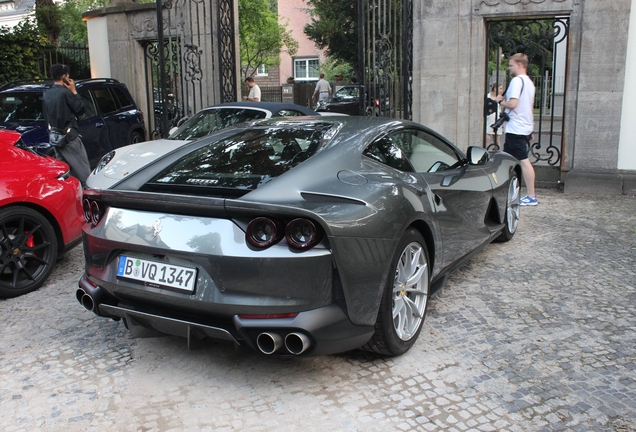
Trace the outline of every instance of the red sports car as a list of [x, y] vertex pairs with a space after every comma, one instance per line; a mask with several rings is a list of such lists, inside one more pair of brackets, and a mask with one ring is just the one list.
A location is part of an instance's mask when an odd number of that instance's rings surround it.
[[41, 156], [29, 150], [21, 143], [21, 134], [10, 131], [0, 130], [0, 297], [14, 297], [35, 290], [41, 286], [52, 271], [58, 255], [67, 251], [79, 243], [84, 220], [82, 205], [82, 189], [79, 181], [71, 176], [68, 165], [54, 158]]

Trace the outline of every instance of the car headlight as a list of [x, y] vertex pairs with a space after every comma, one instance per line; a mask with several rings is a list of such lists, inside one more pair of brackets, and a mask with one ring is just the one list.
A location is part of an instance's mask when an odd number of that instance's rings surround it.
[[115, 151], [111, 151], [107, 153], [106, 153], [100, 160], [96, 167], [93, 171], [93, 174], [97, 174], [99, 172], [107, 165], [108, 165], [115, 155]]

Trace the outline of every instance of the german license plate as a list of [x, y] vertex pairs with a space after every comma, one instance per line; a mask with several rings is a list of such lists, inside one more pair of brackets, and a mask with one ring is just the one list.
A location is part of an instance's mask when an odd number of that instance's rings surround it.
[[196, 268], [179, 266], [167, 263], [162, 263], [124, 256], [122, 255], [119, 259], [117, 275], [119, 277], [143, 283], [145, 285], [160, 288], [169, 288], [181, 291], [192, 292], [194, 291], [196, 279]]

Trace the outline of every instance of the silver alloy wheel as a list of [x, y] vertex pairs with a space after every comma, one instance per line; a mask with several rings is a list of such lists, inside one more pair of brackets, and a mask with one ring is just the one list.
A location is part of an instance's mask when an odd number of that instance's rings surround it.
[[428, 280], [429, 276], [427, 256], [422, 246], [416, 242], [411, 242], [403, 251], [398, 262], [395, 275], [393, 290], [393, 301], [392, 314], [394, 327], [397, 335], [402, 341], [407, 341], [416, 335], [421, 324], [428, 299]]
[[518, 226], [520, 213], [520, 185], [517, 176], [512, 176], [509, 186], [507, 203], [506, 212], [506, 220], [508, 228], [510, 234], [514, 234], [516, 231]]

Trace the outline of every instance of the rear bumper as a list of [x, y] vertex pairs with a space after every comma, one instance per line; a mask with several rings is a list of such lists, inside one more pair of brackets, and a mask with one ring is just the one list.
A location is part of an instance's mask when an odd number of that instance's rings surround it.
[[[141, 310], [134, 306], [121, 304], [101, 287], [95, 284], [83, 275], [79, 282], [77, 298], [85, 307], [100, 316], [123, 320], [133, 337], [156, 337], [166, 335], [172, 335], [185, 338], [190, 348], [208, 340], [225, 341], [247, 346], [257, 351], [275, 355], [291, 355], [314, 356], [331, 354], [354, 349], [363, 345], [370, 339], [374, 331], [374, 326], [358, 326], [353, 324], [341, 308], [334, 304], [299, 313], [294, 318], [248, 319], [235, 315], [229, 320], [205, 320], [195, 317], [177, 316], [165, 311], [147, 309]], [[280, 345], [264, 350], [258, 342], [263, 333], [281, 341]], [[290, 335], [297, 341], [301, 337], [306, 343], [306, 347], [299, 351], [285, 343]]]

